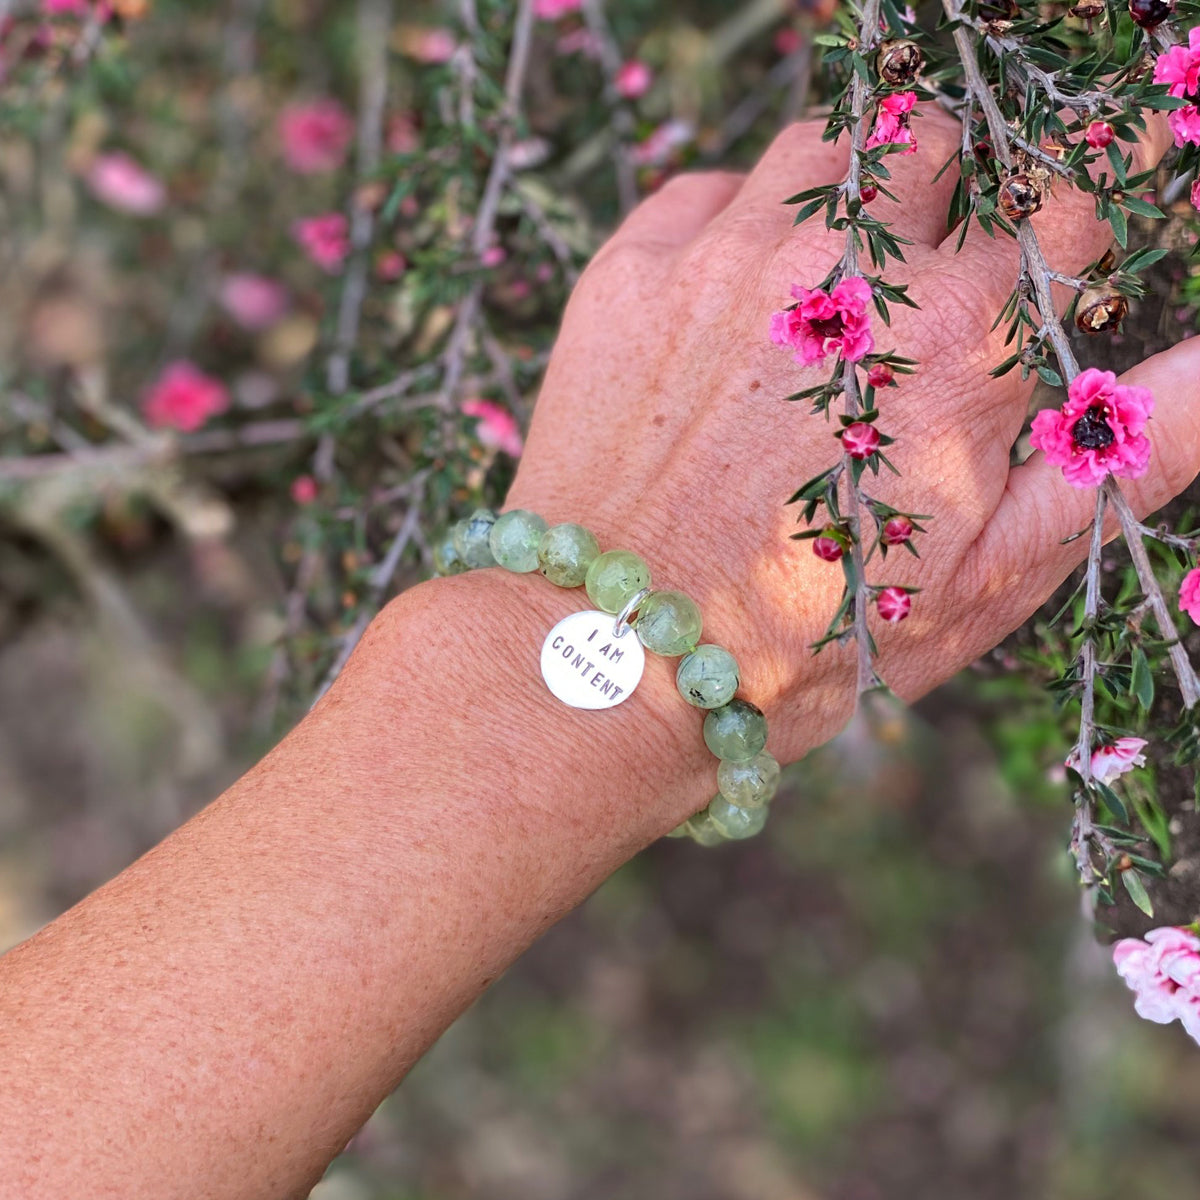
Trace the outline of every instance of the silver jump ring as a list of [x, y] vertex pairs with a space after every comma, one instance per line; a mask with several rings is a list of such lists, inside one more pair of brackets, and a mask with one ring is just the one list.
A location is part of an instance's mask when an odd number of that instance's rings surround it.
[[628, 601], [615, 620], [613, 633], [615, 638], [622, 638], [632, 627], [628, 619], [632, 613], [636, 612], [640, 606], [651, 593], [651, 589], [645, 586]]

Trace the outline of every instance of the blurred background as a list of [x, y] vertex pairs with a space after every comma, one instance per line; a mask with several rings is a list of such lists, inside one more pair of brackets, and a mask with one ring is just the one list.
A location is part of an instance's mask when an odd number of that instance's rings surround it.
[[[0, 3], [0, 253], [0, 949], [14, 944], [116, 872], [218, 793], [305, 712], [387, 596], [428, 576], [445, 523], [504, 494], [564, 299], [579, 270], [624, 209], [679, 168], [749, 163], [783, 122], [820, 107], [828, 93], [817, 39], [834, 16], [833, 4], [540, 0], [524, 19], [525, 67], [511, 77], [513, 3], [115, 0]], [[322, 1200], [583, 1200], [629, 1196], [715, 1200], [904, 1200], [937, 1196], [1063, 1200], [1196, 1193], [1200, 1069], [1183, 1032], [1140, 1023], [1080, 902], [1065, 850], [1070, 801], [1062, 769], [1071, 723], [1044, 691], [1069, 654], [1052, 608], [916, 711], [857, 726], [792, 770], [766, 836], [708, 852], [672, 841], [650, 849], [545, 938], [451, 1030], [355, 1140], [314, 1194]], [[1123, 331], [1086, 357], [1119, 369], [1196, 330], [1193, 210], [1166, 190], [1166, 223], [1133, 222], [1133, 240], [1172, 247]], [[1171, 869], [1156, 897], [1161, 922], [1194, 918], [1196, 831], [1191, 783], [1156, 761], [1132, 797]], [[1148, 922], [1126, 909], [1102, 914], [1105, 929], [1138, 933]]]

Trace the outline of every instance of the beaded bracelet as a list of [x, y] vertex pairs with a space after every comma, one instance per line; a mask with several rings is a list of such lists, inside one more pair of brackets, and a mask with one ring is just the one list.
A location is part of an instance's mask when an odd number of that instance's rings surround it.
[[[736, 697], [740, 674], [735, 658], [721, 646], [699, 643], [703, 619], [695, 602], [679, 591], [651, 591], [649, 568], [638, 555], [622, 549], [601, 552], [596, 538], [582, 526], [568, 522], [550, 527], [542, 517], [521, 509], [500, 514], [481, 508], [445, 531], [432, 548], [437, 573], [450, 576], [470, 569], [497, 566], [515, 573], [539, 572], [564, 589], [583, 586], [597, 609], [574, 613], [553, 626], [542, 645], [542, 676], [553, 695], [574, 708], [605, 709], [625, 701], [641, 681], [647, 649], [662, 656], [681, 658], [676, 674], [677, 689], [689, 704], [707, 711], [703, 726], [704, 741], [718, 759], [717, 794], [707, 807], [677, 828], [669, 836], [688, 836], [705, 846], [752, 836], [762, 829], [780, 778], [780, 765], [765, 749], [767, 721], [757, 706]], [[631, 643], [623, 640], [632, 629], [637, 634]]]

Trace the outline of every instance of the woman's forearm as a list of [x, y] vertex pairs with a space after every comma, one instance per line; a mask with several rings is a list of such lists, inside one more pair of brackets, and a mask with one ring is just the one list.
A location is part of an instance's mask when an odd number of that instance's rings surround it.
[[651, 661], [636, 700], [600, 714], [568, 709], [548, 695], [536, 671], [543, 632], [580, 602], [540, 580], [488, 572], [415, 588], [385, 611], [327, 698], [271, 755], [175, 835], [0, 963], [0, 1193], [16, 1196], [257, 1197], [302, 1194], [432, 1040], [535, 938], [634, 852], [706, 802], [709, 769], [695, 714], [673, 694], [671, 663]]

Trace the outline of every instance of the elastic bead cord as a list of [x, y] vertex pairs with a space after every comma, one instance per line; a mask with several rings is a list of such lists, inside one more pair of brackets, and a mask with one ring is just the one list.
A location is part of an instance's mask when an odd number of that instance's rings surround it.
[[669, 836], [687, 836], [704, 846], [751, 837], [761, 831], [779, 784], [780, 764], [765, 749], [768, 728], [762, 712], [749, 701], [735, 697], [741, 677], [734, 655], [719, 645], [699, 642], [703, 623], [697, 604], [683, 592], [651, 590], [651, 572], [639, 555], [620, 549], [601, 552], [596, 538], [582, 526], [571, 523], [550, 526], [536, 514], [517, 509], [501, 515], [481, 508], [446, 531], [434, 544], [434, 563], [439, 575], [452, 575], [476, 567], [498, 566], [515, 573], [541, 572], [551, 582], [566, 589], [584, 586], [595, 608], [626, 621], [646, 649], [665, 657], [680, 658], [675, 683], [685, 702], [706, 712], [702, 731], [707, 746], [718, 759], [717, 794], [706, 808], [678, 827]]

